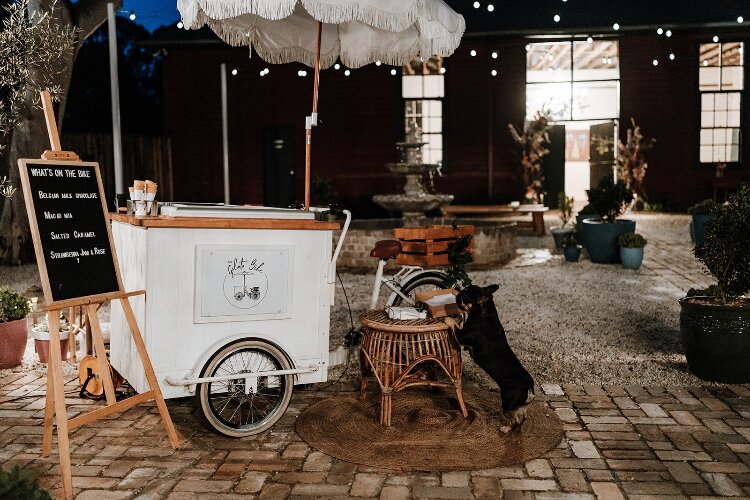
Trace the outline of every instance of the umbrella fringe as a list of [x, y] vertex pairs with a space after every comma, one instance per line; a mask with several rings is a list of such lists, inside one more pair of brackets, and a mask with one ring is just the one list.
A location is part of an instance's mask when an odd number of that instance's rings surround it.
[[[188, 0], [196, 3], [207, 17], [217, 20], [225, 19], [235, 17], [246, 14], [256, 15], [269, 20], [276, 20], [285, 18], [289, 16], [293, 13], [298, 0], [226, 0], [219, 2], [212, 0]], [[182, 3], [186, 0], [180, 0]]]
[[431, 47], [423, 47], [422, 54], [438, 55], [445, 57], [450, 56], [459, 46], [466, 27], [464, 17], [459, 15], [459, 25], [455, 31], [450, 31], [442, 24], [436, 21], [418, 21], [418, 27], [423, 39], [430, 41]]
[[363, 6], [354, 1], [350, 1], [344, 4], [334, 5], [324, 0], [300, 0], [309, 14], [315, 19], [324, 23], [335, 24], [352, 21], [358, 21], [377, 28], [393, 32], [400, 32], [406, 30], [417, 21], [420, 12], [424, 11], [424, 0], [411, 0], [400, 12], [391, 12], [371, 6]]

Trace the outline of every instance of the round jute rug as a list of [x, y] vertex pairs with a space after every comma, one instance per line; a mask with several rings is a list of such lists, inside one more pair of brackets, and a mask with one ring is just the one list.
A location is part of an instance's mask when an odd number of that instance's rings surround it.
[[555, 413], [541, 402], [531, 403], [526, 423], [506, 436], [499, 431], [503, 421], [499, 393], [485, 390], [466, 390], [464, 397], [469, 413], [468, 419], [461, 416], [455, 397], [447, 391], [432, 392], [422, 389], [411, 389], [393, 395], [392, 427], [382, 427], [379, 422], [379, 395], [377, 389], [368, 391], [367, 401], [360, 401], [356, 394], [337, 394], [310, 406], [297, 420], [296, 429], [301, 438], [311, 446], [326, 454], [348, 462], [389, 469], [435, 471], [484, 469], [519, 464], [540, 456], [559, 444], [563, 435], [562, 424]]

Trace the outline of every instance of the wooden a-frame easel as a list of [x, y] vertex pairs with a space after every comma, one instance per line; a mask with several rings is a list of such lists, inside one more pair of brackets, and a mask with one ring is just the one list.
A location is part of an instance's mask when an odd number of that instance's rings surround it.
[[[72, 500], [73, 494], [69, 436], [71, 430], [114, 413], [120, 413], [143, 402], [154, 399], [171, 445], [175, 450], [179, 445], [179, 439], [174, 427], [161, 391], [129, 300], [131, 296], [145, 294], [144, 290], [132, 292], [123, 292], [115, 251], [110, 232], [109, 237], [112, 255], [120, 291], [65, 300], [53, 301], [35, 218], [33, 212], [29, 182], [24, 182], [24, 189], [31, 228], [35, 241], [35, 251], [47, 303], [42, 310], [47, 311], [49, 321], [50, 349], [48, 363], [42, 456], [47, 457], [52, 451], [53, 419], [56, 420], [62, 481], [64, 498]], [[84, 306], [87, 315], [106, 399], [105, 406], [71, 419], [67, 417], [61, 358], [61, 347], [59, 331], [60, 311], [74, 306]], [[119, 300], [132, 335], [135, 346], [143, 365], [150, 390], [124, 400], [117, 402], [97, 312], [98, 306], [105, 302]], [[44, 160], [65, 161], [79, 161], [75, 153], [61, 150], [50, 94], [44, 90], [41, 96], [52, 148], [41, 156]], [[102, 198], [102, 209], [106, 214], [106, 206]], [[99, 179], [99, 188], [101, 193], [101, 183]], [[22, 176], [26, 175], [22, 168]]]

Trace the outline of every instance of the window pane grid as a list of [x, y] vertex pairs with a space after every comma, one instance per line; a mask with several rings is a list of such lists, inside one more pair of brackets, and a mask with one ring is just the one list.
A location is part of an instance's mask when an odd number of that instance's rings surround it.
[[552, 42], [532, 43], [527, 46], [526, 117], [529, 121], [540, 109], [549, 109], [552, 113], [552, 119], [556, 121], [569, 121], [599, 119], [617, 119], [619, 115], [619, 58], [617, 41], [599, 41], [593, 42], [569, 41], [567, 42]]
[[699, 140], [699, 162], [704, 163], [727, 162], [739, 162], [741, 142], [741, 92], [744, 88], [743, 61], [743, 42], [738, 42], [701, 44], [699, 52], [699, 81], [701, 121]]

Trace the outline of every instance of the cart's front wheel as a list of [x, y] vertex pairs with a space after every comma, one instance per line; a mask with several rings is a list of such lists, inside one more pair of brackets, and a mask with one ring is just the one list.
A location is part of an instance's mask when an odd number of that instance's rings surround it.
[[[290, 401], [293, 389], [293, 375], [276, 375], [246, 379], [242, 378], [210, 382], [199, 384], [198, 393], [202, 410], [209, 424], [219, 433], [232, 437], [243, 437], [259, 433], [269, 428], [283, 415]], [[206, 365], [202, 373], [201, 377], [214, 377], [277, 370], [286, 370], [292, 368], [288, 360], [278, 348], [266, 342], [258, 340], [243, 340], [225, 346], [214, 355]], [[246, 381], [250, 382], [246, 387]]]

